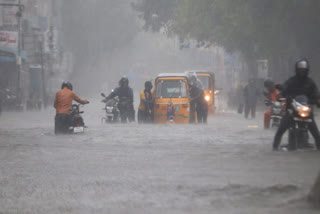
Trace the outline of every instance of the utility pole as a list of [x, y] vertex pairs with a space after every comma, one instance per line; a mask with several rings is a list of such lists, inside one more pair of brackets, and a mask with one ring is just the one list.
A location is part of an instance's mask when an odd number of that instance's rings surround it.
[[42, 87], [42, 91], [44, 107], [45, 109], [47, 106], [47, 99], [46, 92], [45, 75], [44, 68], [43, 51], [43, 40], [41, 40], [40, 43], [40, 52], [41, 68], [41, 77]]
[[22, 39], [21, 32], [21, 23], [22, 13], [22, 9], [20, 5], [21, 5], [21, 0], [19, 0], [19, 11], [17, 12], [18, 24], [18, 58], [17, 62], [18, 66], [17, 90], [17, 97], [19, 109], [20, 109], [21, 103], [21, 98], [22, 100], [21, 93], [21, 86], [20, 84], [22, 63], [21, 54], [21, 43]]

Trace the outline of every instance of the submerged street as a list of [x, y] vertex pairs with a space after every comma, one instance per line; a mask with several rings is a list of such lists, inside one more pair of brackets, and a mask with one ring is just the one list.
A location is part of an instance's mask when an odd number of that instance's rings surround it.
[[[140, 125], [136, 123], [128, 124], [101, 124], [100, 119], [103, 114], [100, 103], [94, 102], [83, 108], [85, 112], [83, 116], [88, 128], [84, 134], [59, 136], [54, 136], [54, 109], [50, 107], [46, 111], [25, 113], [4, 112], [0, 119], [0, 213], [84, 213], [182, 213], [215, 213], [224, 214], [233, 213], [254, 214], [277, 213], [287, 214], [318, 213], [307, 201], [307, 196], [319, 170], [320, 155], [317, 151], [279, 152], [271, 152], [271, 145], [275, 130], [264, 130], [262, 126], [262, 112], [258, 113], [256, 120], [244, 120], [242, 115], [231, 112], [218, 114], [209, 116], [207, 125]], [[286, 136], [282, 142], [286, 143]]]

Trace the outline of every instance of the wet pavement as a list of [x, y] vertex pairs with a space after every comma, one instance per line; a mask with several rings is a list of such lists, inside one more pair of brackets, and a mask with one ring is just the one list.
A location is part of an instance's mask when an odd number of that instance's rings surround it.
[[59, 136], [53, 135], [53, 126], [54, 108], [39, 112], [18, 113], [6, 112], [0, 118], [0, 213], [73, 213], [77, 214], [84, 213], [186, 213], [253, 214], [280, 213], [285, 214], [320, 213], [307, 202], [306, 197], [320, 169], [320, 153], [315, 151], [279, 152], [271, 152], [271, 145], [275, 130], [264, 130], [262, 126], [263, 113], [258, 113], [256, 120], [244, 120], [242, 115], [230, 112], [210, 115], [208, 125], [140, 125], [136, 123], [128, 124], [101, 124], [100, 119], [103, 113], [101, 104], [97, 102], [84, 107], [85, 114], [83, 115], [88, 127], [84, 134]]

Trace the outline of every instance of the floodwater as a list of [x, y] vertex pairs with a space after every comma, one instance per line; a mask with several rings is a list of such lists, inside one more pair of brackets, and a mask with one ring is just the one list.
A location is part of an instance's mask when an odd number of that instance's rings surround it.
[[210, 116], [208, 125], [175, 125], [101, 124], [100, 118], [103, 114], [101, 102], [94, 102], [83, 108], [85, 112], [83, 116], [88, 126], [84, 134], [60, 136], [53, 135], [54, 108], [50, 108], [41, 112], [17, 113], [4, 113], [0, 118], [0, 213], [33, 213], [70, 213], [74, 214], [101, 213], [132, 213], [161, 214], [166, 213], [183, 214], [187, 213], [200, 214], [210, 213], [225, 214], [255, 214], [278, 213], [285, 214], [320, 213], [307, 202], [307, 196], [320, 169], [320, 153], [315, 151], [283, 152], [271, 152], [271, 144], [275, 130], [263, 130], [262, 123], [263, 114], [259, 112], [255, 120], [244, 120], [242, 115], [230, 112]]

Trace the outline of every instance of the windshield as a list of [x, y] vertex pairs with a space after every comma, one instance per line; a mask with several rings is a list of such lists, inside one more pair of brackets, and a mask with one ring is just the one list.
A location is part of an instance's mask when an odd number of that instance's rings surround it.
[[210, 89], [210, 85], [209, 78], [208, 76], [197, 76], [197, 77], [201, 82], [205, 90], [206, 90]]
[[187, 98], [187, 89], [186, 84], [184, 81], [178, 80], [180, 81], [162, 81], [158, 82], [156, 90], [156, 98]]

